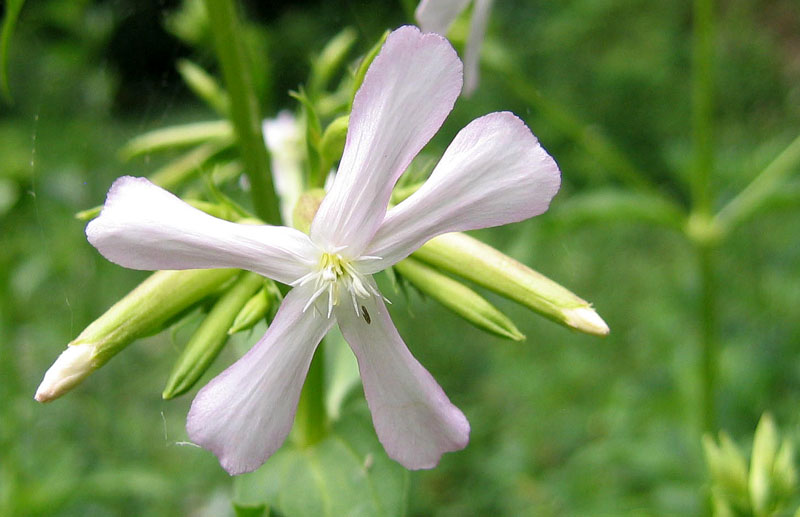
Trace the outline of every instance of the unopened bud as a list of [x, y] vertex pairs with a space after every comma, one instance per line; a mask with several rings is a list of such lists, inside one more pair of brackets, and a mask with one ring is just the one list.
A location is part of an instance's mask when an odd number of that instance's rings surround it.
[[293, 213], [293, 226], [297, 229], [305, 233], [309, 233], [312, 222], [325, 195], [324, 189], [314, 189], [305, 192], [300, 196], [295, 206]]
[[233, 128], [227, 120], [220, 120], [216, 121], [197, 122], [176, 126], [162, 128], [148, 132], [133, 138], [119, 151], [124, 160], [128, 160], [137, 156], [169, 149], [187, 147], [211, 141], [229, 141], [234, 137]]
[[185, 348], [176, 362], [162, 395], [163, 399], [171, 399], [184, 393], [190, 389], [210, 366], [221, 350], [228, 337], [228, 332], [235, 318], [245, 304], [259, 288], [263, 286], [264, 277], [245, 271], [236, 282], [214, 305], [190, 339]]
[[183, 59], [178, 61], [177, 68], [183, 80], [195, 94], [203, 100], [221, 116], [227, 116], [229, 108], [229, 100], [227, 95], [215, 78], [198, 65], [189, 60]]
[[70, 390], [79, 383], [98, 367], [93, 360], [95, 346], [91, 344], [69, 345], [60, 355], [55, 362], [47, 371], [35, 395], [35, 399], [39, 402], [48, 402], [58, 397], [62, 394]]
[[778, 448], [778, 432], [772, 417], [768, 414], [764, 414], [760, 420], [755, 432], [750, 468], [749, 486], [753, 512], [757, 515], [764, 515], [771, 503], [774, 495], [773, 476], [773, 468]]
[[511, 320], [485, 299], [476, 292], [459, 282], [412, 258], [408, 258], [395, 264], [394, 268], [415, 287], [461, 317], [481, 329], [501, 337], [518, 341], [524, 340], [525, 336], [518, 330]]
[[349, 116], [345, 115], [337, 118], [328, 125], [323, 133], [320, 145], [320, 152], [324, 160], [329, 163], [333, 163], [339, 160], [343, 153], [349, 122]]
[[320, 92], [325, 89], [333, 76], [338, 72], [358, 38], [356, 31], [349, 26], [340, 32], [333, 38], [325, 46], [319, 56], [312, 60], [312, 66], [311, 75], [309, 83], [309, 90], [315, 93]]
[[275, 300], [280, 300], [280, 293], [276, 285], [271, 280], [265, 279], [266, 286], [260, 290], [248, 300], [237, 315], [227, 333], [230, 335], [250, 329], [266, 317], [275, 306]]
[[452, 273], [484, 287], [500, 295], [515, 301], [558, 323], [585, 333], [601, 336], [607, 335], [610, 329], [589, 303], [557, 283], [486, 244], [462, 233], [452, 233], [435, 237], [411, 255], [444, 271]]
[[154, 273], [87, 327], [66, 349], [47, 372], [35, 396], [37, 401], [46, 402], [61, 396], [78, 384], [93, 371], [100, 367], [134, 340], [158, 332], [173, 318], [219, 289], [239, 271], [234, 269], [210, 269], [206, 270], [163, 271]]

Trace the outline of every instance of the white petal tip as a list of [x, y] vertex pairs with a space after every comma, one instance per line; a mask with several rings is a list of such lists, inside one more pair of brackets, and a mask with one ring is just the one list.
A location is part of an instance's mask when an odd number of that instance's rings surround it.
[[563, 313], [567, 324], [580, 331], [590, 334], [600, 336], [605, 336], [609, 334], [610, 330], [608, 326], [595, 310], [590, 307], [581, 307], [563, 310]]
[[73, 388], [89, 375], [96, 368], [92, 362], [93, 347], [89, 345], [76, 345], [67, 347], [60, 355], [55, 362], [47, 371], [34, 397], [36, 401], [44, 403], [58, 398]]

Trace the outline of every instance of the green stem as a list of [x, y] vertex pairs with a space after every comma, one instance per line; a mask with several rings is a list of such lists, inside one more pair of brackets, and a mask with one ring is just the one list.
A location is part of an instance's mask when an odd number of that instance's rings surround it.
[[325, 401], [324, 341], [318, 346], [311, 363], [301, 395], [297, 410], [294, 427], [294, 437], [301, 446], [308, 446], [314, 444], [324, 437], [328, 425]]
[[722, 208], [717, 216], [718, 222], [727, 228], [731, 228], [745, 220], [767, 203], [772, 195], [776, 193], [783, 184], [784, 177], [794, 170], [800, 162], [800, 136], [798, 136], [743, 190]]
[[700, 244], [697, 248], [700, 275], [701, 347], [700, 373], [701, 383], [701, 402], [700, 407], [703, 432], [710, 433], [716, 432], [716, 404], [715, 400], [717, 376], [717, 368], [719, 356], [719, 346], [717, 332], [716, 287], [714, 261], [713, 255], [715, 251], [712, 247]]
[[[707, 229], [714, 229], [710, 215], [712, 198], [711, 175], [713, 168], [713, 59], [714, 9], [713, 0], [695, 0], [693, 10], [694, 21], [693, 56], [692, 114], [694, 158], [691, 186], [692, 213], [696, 219], [702, 221]], [[719, 347], [717, 339], [716, 294], [714, 262], [713, 257], [715, 241], [712, 234], [690, 234], [697, 251], [700, 280], [700, 304], [699, 311], [701, 330], [701, 345], [699, 374], [701, 387], [700, 402], [701, 421], [704, 432], [714, 432], [716, 428], [716, 408], [715, 401]]]
[[709, 214], [711, 209], [711, 192], [710, 179], [713, 166], [713, 65], [714, 9], [713, 0], [695, 0], [693, 12], [694, 19], [693, 54], [693, 82], [692, 86], [694, 163], [691, 186], [692, 200], [695, 211], [705, 215]]
[[261, 219], [270, 224], [281, 224], [279, 208], [272, 178], [269, 155], [264, 142], [258, 104], [253, 88], [244, 45], [241, 37], [243, 32], [238, 20], [233, 0], [205, 0], [210, 20], [217, 54], [230, 100], [230, 115], [237, 137], [245, 169], [249, 179], [256, 213]]

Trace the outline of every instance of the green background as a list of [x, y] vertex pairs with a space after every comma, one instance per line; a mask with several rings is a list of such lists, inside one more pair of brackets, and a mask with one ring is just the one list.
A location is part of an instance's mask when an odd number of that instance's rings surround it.
[[[163, 28], [175, 4], [144, 6], [132, 1], [30, 2], [23, 9], [10, 49], [10, 84], [14, 100], [0, 115], [0, 515], [223, 515], [230, 510], [231, 481], [211, 454], [185, 444], [184, 420], [192, 395], [164, 403], [160, 395], [183, 338], [180, 329], [137, 342], [64, 398], [43, 406], [32, 400], [40, 378], [65, 345], [106, 308], [147, 276], [109, 264], [87, 243], [74, 212], [100, 204], [112, 179], [123, 174], [146, 175], [155, 165], [146, 159], [123, 163], [116, 152], [130, 138], [146, 130], [212, 116], [181, 85], [174, 69], [175, 58], [187, 55], [206, 65], [213, 62], [208, 52], [183, 45]], [[699, 387], [699, 282], [694, 252], [681, 233], [625, 219], [583, 217], [569, 206], [574, 197], [620, 186], [601, 161], [563, 132], [555, 120], [516, 95], [506, 76], [485, 70], [475, 96], [461, 100], [430, 148], [439, 152], [467, 121], [490, 111], [510, 110], [520, 115], [560, 164], [564, 185], [548, 213], [527, 222], [475, 234], [591, 301], [613, 330], [605, 340], [574, 333], [490, 295], [529, 338], [521, 343], [503, 341], [476, 330], [427, 299], [391, 293], [393, 318], [408, 345], [472, 422], [471, 443], [465, 451], [446, 455], [436, 470], [410, 474], [409, 515], [687, 515], [703, 513], [707, 480], [700, 440]], [[497, 1], [492, 14], [486, 51], [502, 52], [528, 84], [614, 143], [667, 194], [687, 206], [691, 159], [691, 5], [686, 2], [652, 2], [643, 0]], [[719, 426], [747, 445], [761, 413], [771, 411], [782, 429], [795, 438], [800, 430], [800, 243], [799, 182], [795, 180], [785, 189], [787, 201], [739, 228], [715, 254], [719, 287], [717, 317], [721, 350], [717, 391]], [[733, 1], [716, 5], [713, 187], [719, 206], [739, 191], [799, 133], [800, 115], [800, 6], [791, 0]], [[350, 25], [359, 32], [358, 51], [366, 51], [384, 29], [410, 22], [401, 6], [386, 2], [287, 2], [281, 8], [247, 5], [248, 21], [262, 28], [268, 63], [260, 85], [267, 115], [293, 105], [285, 93], [306, 79], [310, 55], [342, 28]], [[231, 348], [218, 359], [214, 373], [237, 357]], [[357, 389], [348, 403], [357, 408], [363, 398]]]

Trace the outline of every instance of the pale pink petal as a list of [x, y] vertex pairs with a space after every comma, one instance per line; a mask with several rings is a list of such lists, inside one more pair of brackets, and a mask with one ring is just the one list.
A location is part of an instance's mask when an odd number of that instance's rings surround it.
[[470, 29], [464, 54], [464, 95], [469, 96], [473, 93], [478, 84], [479, 74], [480, 52], [485, 35], [489, 17], [489, 13], [493, 0], [475, 0], [472, 16], [470, 23]]
[[143, 178], [123, 177], [115, 181], [110, 190], [102, 214], [86, 227], [87, 238], [107, 259], [127, 268], [148, 270], [171, 269], [199, 269], [232, 267], [246, 269], [285, 283], [290, 283], [308, 273], [310, 264], [316, 260], [317, 250], [306, 235], [294, 229], [280, 226], [252, 225], [238, 224], [218, 219], [192, 207], [172, 194]]
[[439, 234], [496, 226], [523, 220], [545, 212], [560, 186], [560, 172], [555, 162], [544, 150], [524, 123], [509, 111], [490, 114], [475, 120], [459, 132], [426, 182], [417, 192], [388, 212], [383, 223], [366, 251], [367, 255], [379, 257], [383, 259], [363, 263], [363, 272], [370, 273], [384, 269], [409, 255], [427, 241]]
[[187, 418], [187, 430], [190, 440], [215, 454], [226, 471], [234, 475], [254, 470], [264, 463], [282, 444], [292, 427], [301, 390], [314, 352], [319, 342], [334, 322], [315, 307], [302, 311], [311, 294], [306, 288], [295, 288], [287, 295], [266, 334], [249, 352], [200, 390], [193, 402]]
[[423, 32], [434, 32], [445, 36], [450, 26], [468, 4], [470, 0], [422, 0], [415, 11], [415, 18], [419, 24]]
[[320, 206], [311, 228], [312, 240], [324, 247], [347, 248], [342, 255], [357, 257], [372, 237], [383, 219], [393, 185], [414, 157], [436, 132], [452, 108], [462, 86], [462, 65], [451, 45], [441, 35], [423, 34], [415, 27], [405, 26], [391, 33], [367, 72], [365, 80], [354, 100], [344, 152], [334, 183]]
[[337, 308], [336, 314], [342, 333], [356, 355], [366, 397], [378, 437], [389, 456], [409, 469], [423, 469], [435, 467], [443, 453], [463, 449], [468, 443], [470, 430], [468, 421], [460, 410], [452, 404], [444, 392], [427, 370], [412, 356], [393, 324], [383, 301], [375, 296], [361, 301], [361, 311], [368, 315], [357, 316], [352, 306], [344, 305]]

